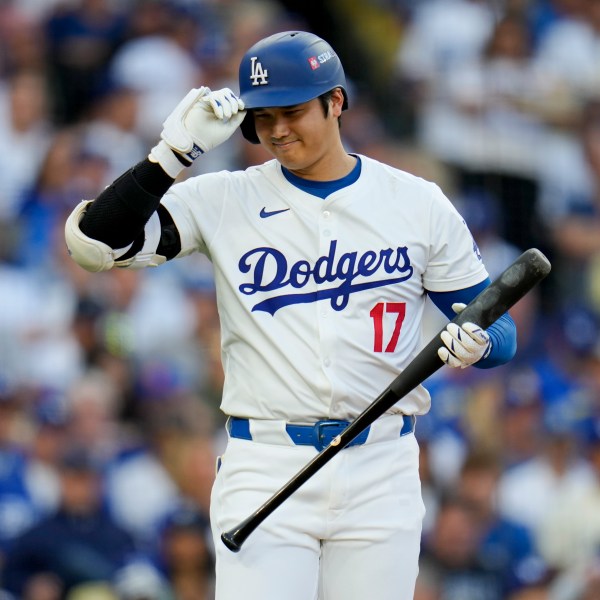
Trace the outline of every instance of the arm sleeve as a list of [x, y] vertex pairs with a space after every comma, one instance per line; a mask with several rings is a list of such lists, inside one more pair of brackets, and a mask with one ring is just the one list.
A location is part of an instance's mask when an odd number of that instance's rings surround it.
[[[486, 330], [491, 339], [492, 349], [487, 357], [473, 365], [478, 368], [492, 368], [507, 363], [514, 357], [517, 347], [516, 324], [507, 312]], [[455, 315], [451, 305], [458, 302], [467, 304], [492, 282], [488, 278], [479, 284], [459, 290], [448, 292], [428, 292], [432, 302], [451, 320]]]
[[117, 179], [103, 191], [99, 195], [89, 207], [80, 223], [81, 232], [89, 237], [103, 242], [114, 248], [126, 247], [140, 237], [149, 218], [158, 208], [162, 197], [174, 182], [162, 169], [158, 164], [145, 159]]
[[139, 252], [144, 244], [145, 236], [144, 227], [153, 213], [157, 211], [161, 227], [161, 238], [156, 252], [168, 260], [176, 256], [181, 249], [180, 237], [169, 211], [160, 204], [161, 199], [175, 181], [169, 177], [158, 163], [153, 162], [146, 158], [121, 176], [101, 193], [89, 207], [80, 223], [80, 230], [89, 237], [104, 242], [112, 248], [123, 248], [131, 245], [130, 249], [121, 259], [127, 259]]

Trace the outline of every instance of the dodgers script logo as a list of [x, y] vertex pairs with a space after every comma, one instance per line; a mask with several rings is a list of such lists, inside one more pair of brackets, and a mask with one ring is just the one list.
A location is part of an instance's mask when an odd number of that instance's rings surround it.
[[[246, 295], [252, 295], [258, 292], [272, 292], [282, 289], [282, 293], [273, 296], [254, 305], [251, 311], [263, 311], [274, 315], [276, 311], [288, 305], [315, 302], [321, 300], [330, 300], [333, 310], [340, 311], [347, 306], [350, 295], [363, 290], [395, 284], [409, 279], [414, 272], [406, 247], [387, 248], [376, 251], [369, 250], [360, 255], [356, 252], [347, 252], [338, 256], [336, 252], [337, 248], [337, 240], [332, 240], [327, 255], [319, 257], [313, 265], [303, 259], [289, 265], [284, 253], [274, 248], [261, 247], [251, 250], [242, 256], [238, 265], [241, 272], [251, 274], [252, 280], [239, 286], [240, 292]], [[311, 282], [320, 285], [329, 283], [331, 286], [321, 290], [306, 292], [299, 291]], [[283, 293], [284, 288], [299, 292]], [[364, 280], [358, 282], [358, 277]]]

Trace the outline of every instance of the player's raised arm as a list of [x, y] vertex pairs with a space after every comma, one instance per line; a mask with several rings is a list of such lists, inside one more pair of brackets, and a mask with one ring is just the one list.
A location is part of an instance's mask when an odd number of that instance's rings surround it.
[[108, 270], [114, 266], [136, 268], [156, 266], [177, 255], [180, 247], [178, 233], [168, 212], [160, 206], [160, 200], [184, 168], [190, 165], [196, 158], [222, 143], [230, 137], [244, 118], [244, 104], [229, 88], [213, 91], [206, 87], [190, 90], [165, 121], [160, 140], [151, 150], [148, 157], [120, 176], [93, 201], [83, 200], [72, 212], [65, 223], [65, 236], [70, 256], [82, 267], [93, 272]]

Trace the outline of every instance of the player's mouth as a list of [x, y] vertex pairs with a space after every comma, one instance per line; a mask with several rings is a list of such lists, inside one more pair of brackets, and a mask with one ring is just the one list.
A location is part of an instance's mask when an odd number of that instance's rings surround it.
[[280, 150], [285, 150], [291, 147], [297, 140], [291, 140], [289, 141], [282, 141], [272, 142], [272, 145], [276, 148]]

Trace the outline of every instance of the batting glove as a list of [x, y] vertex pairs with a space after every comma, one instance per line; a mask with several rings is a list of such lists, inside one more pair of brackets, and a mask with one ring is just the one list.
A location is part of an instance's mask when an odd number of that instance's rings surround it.
[[[245, 115], [243, 101], [227, 88], [212, 92], [207, 86], [190, 90], [164, 122], [160, 142], [150, 151], [149, 159], [162, 165], [166, 173], [175, 178], [185, 166], [192, 163], [198, 156], [205, 153], [227, 140], [241, 123]], [[186, 164], [182, 164], [173, 153], [174, 152], [181, 156]]]
[[[479, 326], [471, 322], [467, 322], [460, 326], [454, 323], [449, 323], [446, 328], [441, 333], [441, 338], [445, 345], [438, 349], [438, 355], [443, 362], [449, 366], [455, 368], [465, 368], [487, 357], [491, 349], [491, 342], [490, 337], [486, 331]], [[467, 306], [462, 303], [456, 303], [452, 305], [452, 309], [458, 314]]]

